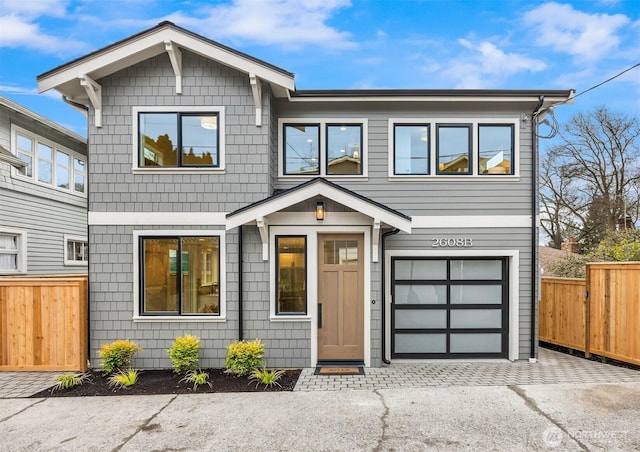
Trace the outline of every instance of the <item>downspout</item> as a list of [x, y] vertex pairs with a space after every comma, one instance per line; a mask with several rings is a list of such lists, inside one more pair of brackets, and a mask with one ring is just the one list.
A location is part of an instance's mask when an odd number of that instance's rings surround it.
[[[90, 337], [91, 333], [90, 326], [90, 286], [89, 275], [90, 261], [92, 253], [89, 253], [87, 260], [87, 326], [86, 330], [87, 338], [87, 356], [88, 366], [90, 366], [91, 348]], [[89, 190], [90, 188], [88, 174], [89, 176], [89, 154], [88, 150], [89, 142], [88, 144], [89, 130], [89, 123], [87, 120], [87, 147], [86, 151], [87, 167], [87, 181], [86, 185], [87, 201], [87, 213], [88, 215]], [[84, 110], [88, 116], [89, 109], [87, 106], [73, 101], [68, 98], [64, 95], [62, 95], [62, 100], [77, 110]], [[87, 220], [87, 240], [89, 243], [89, 225]]]
[[398, 229], [388, 231], [382, 234], [381, 247], [382, 262], [381, 265], [381, 304], [382, 302], [381, 329], [382, 334], [381, 338], [382, 342], [381, 347], [381, 356], [382, 362], [388, 365], [392, 363], [389, 360], [385, 358], [386, 354], [386, 331], [385, 327], [386, 321], [386, 291], [386, 287], [385, 280], [386, 282], [385, 264], [386, 260], [385, 253], [385, 240], [387, 236], [394, 235], [401, 231]]
[[238, 340], [241, 341], [243, 340], [243, 257], [243, 227], [242, 224], [239, 228], [238, 253], [238, 288]]
[[538, 251], [538, 221], [537, 217], [538, 213], [538, 142], [537, 138], [538, 118], [539, 113], [544, 101], [544, 96], [539, 96], [539, 100], [532, 114], [532, 130], [531, 134], [532, 140], [532, 175], [531, 179], [532, 199], [532, 219], [531, 268], [531, 307], [530, 316], [531, 320], [530, 331], [530, 355], [529, 362], [536, 363], [536, 327], [538, 292], [538, 261], [536, 258]]

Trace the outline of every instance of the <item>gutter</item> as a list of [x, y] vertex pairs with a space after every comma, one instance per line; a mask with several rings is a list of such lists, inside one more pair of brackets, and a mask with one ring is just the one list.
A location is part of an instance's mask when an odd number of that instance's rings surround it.
[[544, 96], [540, 95], [538, 103], [532, 113], [532, 129], [531, 133], [532, 145], [532, 176], [531, 180], [532, 198], [532, 232], [531, 255], [531, 307], [530, 316], [531, 320], [530, 327], [530, 355], [529, 362], [533, 363], [537, 362], [536, 353], [536, 328], [538, 293], [538, 262], [537, 258], [538, 248], [538, 222], [537, 218], [538, 212], [538, 168], [539, 164], [538, 153], [538, 141], [537, 137], [538, 123], [538, 116], [541, 108], [544, 102]]
[[239, 230], [238, 249], [238, 340], [241, 341], [243, 340], [243, 257], [242, 259], [243, 251], [243, 227], [241, 224], [238, 229]]
[[386, 287], [385, 280], [386, 282], [385, 264], [386, 260], [385, 253], [385, 240], [387, 236], [393, 235], [397, 234], [400, 230], [396, 228], [396, 229], [382, 233], [381, 248], [382, 259], [381, 268], [381, 296], [382, 302], [381, 329], [381, 337], [382, 341], [381, 348], [381, 356], [382, 362], [388, 365], [391, 364], [390, 360], [386, 359], [386, 331], [385, 327], [386, 323]]

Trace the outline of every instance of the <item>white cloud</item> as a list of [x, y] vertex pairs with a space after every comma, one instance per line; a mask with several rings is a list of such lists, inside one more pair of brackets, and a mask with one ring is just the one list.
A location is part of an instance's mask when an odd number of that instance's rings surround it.
[[329, 49], [352, 48], [357, 45], [350, 39], [350, 34], [329, 26], [325, 23], [339, 9], [350, 6], [349, 0], [279, 0], [267, 2], [260, 0], [234, 0], [231, 4], [200, 8], [197, 15], [186, 14], [180, 11], [163, 18], [184, 27], [212, 37], [216, 39], [225, 39], [247, 41], [267, 45], [275, 45], [297, 49], [307, 45], [319, 45]]
[[551, 2], [542, 5], [525, 14], [524, 23], [536, 33], [535, 42], [541, 46], [550, 47], [556, 51], [569, 54], [587, 61], [596, 61], [607, 55], [618, 46], [620, 39], [616, 34], [619, 29], [631, 21], [627, 16], [620, 14], [611, 15], [603, 14], [589, 14], [575, 10], [571, 5], [567, 5]]
[[0, 41], [0, 47], [11, 47], [15, 48], [22, 47], [26, 48], [54, 54], [71, 54], [78, 50], [85, 48], [84, 44], [79, 42], [59, 37], [44, 33], [37, 24], [31, 22], [14, 15], [0, 16], [0, 30], [2, 30], [2, 38]]
[[52, 17], [61, 17], [65, 15], [69, 0], [0, 0], [1, 8], [5, 15], [9, 15], [12, 14], [32, 18], [42, 15], [46, 15]]
[[61, 96], [57, 91], [50, 90], [41, 94], [38, 93], [37, 88], [31, 88], [16, 86], [4, 85], [0, 85], [0, 93], [7, 93], [21, 95], [25, 95], [44, 96], [49, 97], [56, 100], [60, 100]]

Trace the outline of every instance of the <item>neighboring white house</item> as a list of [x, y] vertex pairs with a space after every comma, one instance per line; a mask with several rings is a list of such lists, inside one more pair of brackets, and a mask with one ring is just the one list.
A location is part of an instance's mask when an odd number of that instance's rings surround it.
[[86, 139], [68, 130], [0, 95], [0, 275], [29, 275], [86, 274], [88, 266], [87, 201], [88, 180]]
[[309, 367], [325, 361], [344, 360], [374, 366], [405, 359], [442, 358], [499, 358], [519, 360], [535, 357], [537, 348], [537, 136], [537, 117], [550, 105], [569, 102], [573, 90], [296, 90], [294, 74], [165, 21], [158, 25], [38, 76], [39, 91], [55, 90], [89, 109], [89, 146], [90, 338], [91, 358], [95, 360], [100, 344], [117, 339], [133, 339], [143, 347], [138, 363], [142, 368], [171, 367], [165, 352], [177, 335], [188, 333], [201, 337], [203, 367], [222, 367], [228, 343], [239, 338], [261, 338], [267, 343], [267, 364], [276, 367]]

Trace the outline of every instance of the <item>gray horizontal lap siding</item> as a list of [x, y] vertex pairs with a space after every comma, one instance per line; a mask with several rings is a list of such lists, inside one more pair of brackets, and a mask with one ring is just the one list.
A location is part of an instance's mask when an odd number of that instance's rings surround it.
[[[0, 228], [23, 230], [27, 232], [27, 274], [83, 274], [87, 272], [87, 266], [64, 266], [64, 234], [87, 237], [87, 201], [86, 197], [76, 195], [22, 178], [16, 177], [8, 164], [0, 163]], [[74, 139], [17, 112], [0, 106], [0, 145], [11, 150], [11, 123], [30, 132], [80, 154], [86, 154], [86, 145]]]

